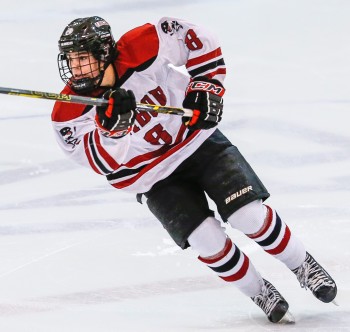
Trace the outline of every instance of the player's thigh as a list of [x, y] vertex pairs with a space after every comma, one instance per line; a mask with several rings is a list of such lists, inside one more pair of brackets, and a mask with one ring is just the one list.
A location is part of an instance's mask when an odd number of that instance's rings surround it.
[[234, 145], [217, 154], [202, 176], [201, 181], [206, 192], [212, 200], [216, 203], [218, 211], [224, 221], [233, 213], [243, 206], [255, 200], [260, 199], [264, 200], [270, 196], [262, 182], [249, 164]]
[[203, 190], [193, 183], [182, 181], [174, 181], [162, 186], [156, 186], [147, 193], [147, 204], [150, 210], [161, 223], [176, 243], [183, 249], [189, 246], [187, 240], [189, 236], [208, 216], [213, 216], [213, 212], [209, 208], [207, 200]]

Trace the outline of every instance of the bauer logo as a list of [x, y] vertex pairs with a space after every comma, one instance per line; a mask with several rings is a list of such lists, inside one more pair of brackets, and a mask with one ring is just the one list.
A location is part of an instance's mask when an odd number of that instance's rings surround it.
[[225, 203], [227, 204], [239, 197], [253, 190], [252, 186], [248, 186], [240, 190], [239, 191], [234, 193], [225, 199]]

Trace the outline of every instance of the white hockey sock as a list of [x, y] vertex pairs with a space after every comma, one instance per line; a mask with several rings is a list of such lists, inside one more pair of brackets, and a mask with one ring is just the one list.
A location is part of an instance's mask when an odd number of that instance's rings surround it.
[[260, 230], [253, 234], [248, 234], [247, 236], [252, 239], [264, 249], [268, 253], [274, 256], [281, 261], [286, 264], [289, 269], [294, 269], [302, 264], [305, 259], [306, 251], [301, 241], [291, 233], [289, 228], [281, 219], [275, 210], [268, 206], [266, 206], [266, 215], [264, 223]]
[[306, 256], [306, 251], [301, 241], [292, 234], [288, 226], [283, 222], [274, 209], [268, 206], [263, 205], [261, 201], [255, 201], [240, 209], [229, 218], [229, 223], [235, 228], [240, 230], [262, 247], [265, 251], [281, 261], [290, 269], [294, 269], [302, 264]]
[[227, 236], [223, 227], [221, 227], [220, 222], [213, 217], [209, 217], [189, 236], [188, 241], [191, 246], [199, 255], [198, 259], [209, 266], [219, 277], [228, 282], [232, 282], [245, 294], [252, 297], [260, 293], [263, 281], [261, 277], [254, 267], [247, 256], [237, 248]]
[[228, 221], [232, 227], [241, 231], [258, 244], [268, 253], [272, 255], [287, 265], [288, 268], [292, 270], [300, 266], [304, 261], [306, 256], [306, 252], [303, 244], [297, 237], [292, 234], [288, 226], [283, 222], [274, 209], [266, 205], [263, 205], [261, 200], [256, 200], [244, 206], [231, 215], [228, 219]]
[[228, 282], [234, 283], [236, 287], [246, 295], [252, 297], [260, 293], [261, 291], [262, 279], [259, 273], [258, 273], [249, 259], [237, 246], [233, 244], [230, 238], [227, 238], [225, 245], [222, 251], [215, 255], [210, 257], [203, 257], [199, 256], [198, 259], [204, 263], [215, 272], [216, 272], [219, 277]]

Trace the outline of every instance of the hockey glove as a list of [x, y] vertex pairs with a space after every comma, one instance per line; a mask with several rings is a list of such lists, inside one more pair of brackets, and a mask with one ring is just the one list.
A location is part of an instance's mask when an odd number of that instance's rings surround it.
[[214, 127], [221, 121], [223, 109], [223, 97], [225, 90], [220, 82], [216, 80], [209, 79], [205, 77], [197, 77], [191, 80], [186, 90], [186, 95], [183, 104], [183, 108], [188, 108], [193, 110], [193, 115], [191, 118], [187, 117], [182, 118], [183, 123], [191, 130], [204, 129], [209, 129]]
[[136, 106], [136, 102], [134, 94], [131, 90], [127, 90], [119, 88], [116, 90], [109, 90], [104, 93], [103, 98], [108, 100], [109, 104], [106, 106], [100, 106], [96, 108], [97, 111], [95, 121], [98, 128], [104, 136], [116, 138], [122, 137], [129, 133], [135, 120], [136, 112], [135, 113]]

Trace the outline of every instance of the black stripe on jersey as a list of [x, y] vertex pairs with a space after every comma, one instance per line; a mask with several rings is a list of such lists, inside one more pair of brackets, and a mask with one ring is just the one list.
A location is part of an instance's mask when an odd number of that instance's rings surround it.
[[274, 228], [271, 234], [264, 240], [257, 242], [259, 245], [264, 247], [270, 245], [275, 242], [279, 235], [281, 231], [282, 223], [280, 218], [276, 212], [276, 223]]
[[108, 181], [119, 179], [124, 177], [136, 174], [140, 172], [147, 164], [135, 169], [124, 169], [119, 171], [115, 173], [109, 174], [106, 176]]
[[84, 109], [83, 113], [82, 114], [82, 115], [87, 113], [95, 106], [91, 105], [87, 105]]
[[222, 57], [221, 59], [217, 60], [195, 69], [189, 71], [189, 74], [193, 77], [198, 76], [198, 75], [211, 69], [215, 69], [216, 67], [225, 65], [224, 59]]
[[211, 267], [209, 266], [212, 270], [218, 273], [226, 272], [229, 271], [236, 266], [241, 256], [241, 251], [236, 248], [235, 252], [231, 259], [221, 266], [217, 267]]
[[95, 149], [95, 147], [92, 136], [93, 136], [93, 132], [89, 134], [89, 146], [90, 146], [93, 158], [94, 161], [102, 172], [105, 173], [110, 173], [110, 170], [107, 169], [99, 159]]
[[[145, 70], [150, 66], [151, 66], [157, 57], [156, 56], [150, 59], [138, 66], [134, 68], [131, 68], [127, 69], [123, 76], [117, 79], [115, 84], [114, 87], [119, 87], [125, 83], [132, 75], [135, 71], [138, 72], [144, 71]], [[115, 72], [117, 73], [116, 69]], [[116, 74], [117, 76], [119, 75], [117, 74]]]

